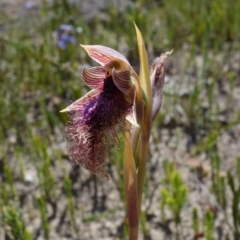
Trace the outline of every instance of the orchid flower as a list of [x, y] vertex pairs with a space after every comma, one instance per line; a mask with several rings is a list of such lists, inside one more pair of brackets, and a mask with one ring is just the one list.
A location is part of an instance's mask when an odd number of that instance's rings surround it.
[[62, 111], [63, 112], [69, 112], [70, 116], [70, 121], [66, 127], [67, 139], [67, 147], [70, 158], [93, 173], [107, 176], [103, 169], [104, 162], [106, 155], [106, 149], [110, 142], [118, 142], [118, 133], [125, 130], [125, 118], [134, 119], [133, 112], [135, 93], [134, 80], [131, 76], [133, 71], [127, 59], [120, 53], [110, 48], [99, 45], [81, 45], [92, 59], [101, 65], [96, 67], [88, 68], [84, 68], [82, 72], [83, 80], [87, 86], [92, 87], [91, 91]]
[[108, 47], [97, 45], [82, 45], [90, 57], [101, 65], [100, 66], [89, 68], [84, 68], [82, 72], [83, 80], [87, 86], [92, 87], [91, 91], [62, 111], [63, 112], [69, 112], [70, 120], [66, 127], [67, 139], [67, 147], [70, 158], [93, 173], [102, 175], [109, 178], [103, 169], [107, 149], [110, 142], [118, 142], [118, 135], [121, 131], [125, 131], [125, 140], [123, 170], [129, 231], [129, 240], [137, 240], [138, 234], [139, 217], [141, 212], [141, 206], [149, 142], [152, 124], [161, 106], [167, 56], [172, 52], [167, 52], [154, 60], [149, 68], [146, 50], [141, 33], [135, 24], [140, 62], [140, 72], [138, 76], [124, 56], [118, 52]]

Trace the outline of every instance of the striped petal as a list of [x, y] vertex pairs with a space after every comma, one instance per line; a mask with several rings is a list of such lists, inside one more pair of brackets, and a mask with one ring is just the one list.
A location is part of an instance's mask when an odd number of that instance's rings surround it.
[[91, 68], [83, 68], [82, 74], [83, 78], [83, 80], [87, 86], [88, 86], [94, 89], [102, 89], [104, 83], [104, 79], [106, 78], [107, 71], [102, 67], [95, 67]]
[[122, 71], [118, 71], [114, 69], [113, 68], [112, 73], [113, 80], [118, 89], [124, 93], [124, 94], [128, 95], [132, 91], [133, 85], [131, 82], [130, 75], [130, 71], [128, 70]]
[[107, 66], [109, 69], [114, 67], [117, 69], [126, 69], [130, 65], [126, 58], [121, 54], [115, 50], [101, 45], [81, 45], [87, 52], [90, 57], [101, 65], [103, 66]]
[[66, 112], [75, 111], [82, 108], [87, 103], [98, 96], [101, 92], [101, 91], [97, 89], [94, 89], [92, 90], [82, 97], [74, 102], [69, 106], [66, 108], [60, 111], [61, 112]]

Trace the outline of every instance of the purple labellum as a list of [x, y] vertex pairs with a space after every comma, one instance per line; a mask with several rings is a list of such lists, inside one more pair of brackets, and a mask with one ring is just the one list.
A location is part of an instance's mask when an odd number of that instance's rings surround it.
[[106, 152], [109, 145], [114, 142], [118, 142], [118, 133], [124, 130], [125, 118], [132, 110], [132, 103], [126, 101], [124, 94], [117, 88], [113, 81], [112, 76], [107, 76], [104, 81], [103, 89], [97, 97], [89, 98], [89, 102], [85, 102], [76, 109], [70, 113], [71, 120], [66, 129], [67, 135], [68, 151], [71, 158], [79, 164], [94, 173], [103, 173], [103, 167], [106, 155]]

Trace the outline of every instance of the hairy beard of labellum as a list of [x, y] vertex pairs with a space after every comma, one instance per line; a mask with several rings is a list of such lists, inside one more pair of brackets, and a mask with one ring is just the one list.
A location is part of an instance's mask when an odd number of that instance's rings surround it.
[[110, 143], [118, 143], [118, 133], [125, 130], [125, 116], [130, 113], [132, 108], [132, 103], [127, 102], [124, 95], [116, 86], [111, 76], [109, 76], [104, 80], [103, 91], [96, 97], [91, 99], [85, 104], [71, 114], [71, 120], [69, 124], [66, 128], [66, 131], [68, 135], [67, 140], [67, 148], [70, 156], [76, 163], [97, 174], [100, 173], [106, 175], [103, 170], [104, 161], [106, 156], [106, 151]]

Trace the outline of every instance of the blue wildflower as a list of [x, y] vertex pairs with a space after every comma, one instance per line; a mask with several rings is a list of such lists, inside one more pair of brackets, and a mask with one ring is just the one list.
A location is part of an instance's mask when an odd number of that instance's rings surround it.
[[34, 3], [30, 2], [27, 2], [25, 5], [26, 9], [30, 9], [29, 10], [33, 8], [34, 7]]
[[65, 24], [61, 24], [57, 32], [57, 44], [60, 49], [65, 50], [68, 45], [74, 42], [74, 39], [72, 35], [73, 31], [73, 27], [71, 25]]

